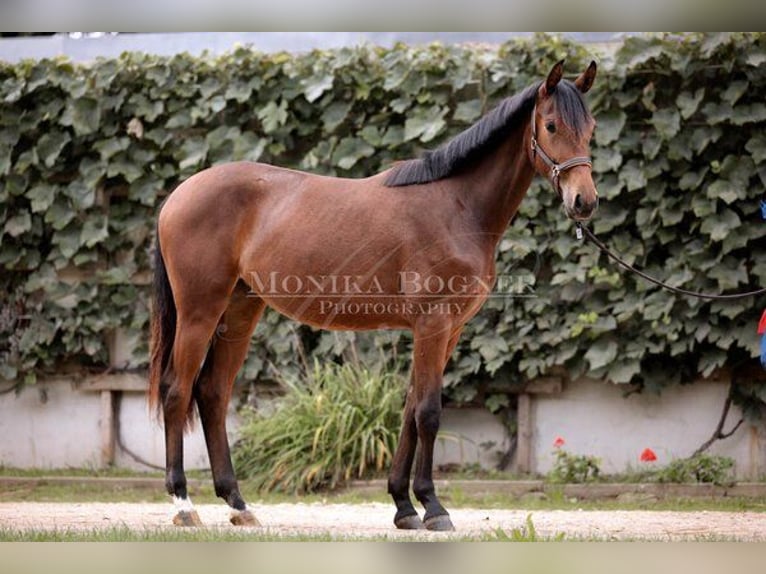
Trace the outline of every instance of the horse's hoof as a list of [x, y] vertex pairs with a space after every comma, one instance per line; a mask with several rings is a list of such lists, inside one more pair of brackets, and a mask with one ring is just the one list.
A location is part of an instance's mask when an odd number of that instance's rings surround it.
[[394, 523], [397, 529], [410, 530], [420, 530], [425, 528], [424, 524], [420, 518], [417, 514], [412, 514], [399, 518], [395, 518]]
[[188, 527], [197, 527], [202, 526], [202, 522], [196, 510], [185, 511], [185, 510], [177, 513], [173, 519], [173, 524], [177, 526]]
[[249, 510], [245, 509], [246, 510], [232, 510], [230, 517], [230, 521], [233, 525], [240, 526], [244, 526], [257, 527], [261, 526], [260, 522], [256, 518], [254, 514]]
[[444, 514], [442, 515], [438, 515], [426, 518], [424, 522], [425, 528], [432, 531], [454, 531], [455, 529], [448, 514]]

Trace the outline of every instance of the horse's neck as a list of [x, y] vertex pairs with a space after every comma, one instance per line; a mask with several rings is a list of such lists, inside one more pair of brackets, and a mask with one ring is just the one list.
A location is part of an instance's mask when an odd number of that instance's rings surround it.
[[461, 177], [455, 192], [461, 194], [464, 202], [471, 206], [471, 210], [475, 215], [479, 231], [499, 241], [519, 207], [532, 181], [534, 170], [526, 152], [525, 143], [526, 123], [512, 132], [507, 139], [475, 164], [472, 168]]

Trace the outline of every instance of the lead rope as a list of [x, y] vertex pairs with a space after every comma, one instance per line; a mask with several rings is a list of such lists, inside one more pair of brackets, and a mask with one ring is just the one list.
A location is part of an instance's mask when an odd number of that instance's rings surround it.
[[578, 240], [582, 240], [584, 233], [586, 238], [603, 252], [610, 258], [624, 268], [636, 274], [646, 280], [656, 285], [675, 293], [702, 299], [719, 300], [731, 300], [760, 295], [766, 293], [766, 288], [759, 289], [753, 291], [719, 295], [715, 294], [697, 292], [671, 286], [651, 276], [629, 264], [613, 252], [586, 227], [581, 224], [581, 222], [576, 222], [576, 235]]

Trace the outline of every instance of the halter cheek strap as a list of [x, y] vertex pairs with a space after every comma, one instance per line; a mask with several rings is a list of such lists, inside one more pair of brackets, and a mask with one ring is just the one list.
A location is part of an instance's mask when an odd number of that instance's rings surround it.
[[585, 166], [592, 167], [591, 157], [585, 156], [574, 157], [560, 163], [556, 163], [543, 149], [538, 143], [536, 135], [536, 104], [533, 109], [531, 123], [531, 149], [534, 157], [538, 155], [549, 170], [549, 177], [557, 194], [561, 197], [562, 193], [560, 185], [560, 177], [561, 173], [577, 166]]

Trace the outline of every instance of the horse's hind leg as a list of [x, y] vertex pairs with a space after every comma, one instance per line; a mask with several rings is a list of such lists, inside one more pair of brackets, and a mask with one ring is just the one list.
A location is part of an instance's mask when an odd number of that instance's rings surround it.
[[397, 508], [394, 523], [398, 529], [422, 529], [424, 526], [415, 509], [410, 498], [409, 491], [410, 482], [409, 478], [417, 446], [417, 429], [415, 416], [414, 372], [407, 393], [403, 417], [403, 422], [398, 444], [392, 463], [388, 481], [388, 492], [392, 497]]
[[179, 305], [176, 332], [173, 352], [172, 371], [166, 374], [160, 387], [165, 429], [166, 453], [166, 489], [173, 498], [178, 512], [173, 520], [174, 524], [181, 526], [199, 526], [201, 522], [188, 496], [183, 460], [184, 431], [191, 412], [193, 387], [217, 323], [227, 304], [227, 295], [215, 296], [211, 293], [207, 298], [205, 305], [191, 306]]
[[234, 380], [246, 357], [252, 333], [266, 306], [261, 299], [248, 294], [248, 288], [240, 281], [230, 299], [229, 304], [218, 325], [202, 372], [193, 390], [202, 423], [212, 470], [216, 495], [225, 500], [232, 509], [231, 520], [232, 524], [256, 526], [260, 524], [248, 509], [240, 493], [232, 465], [226, 430], [226, 415]]

